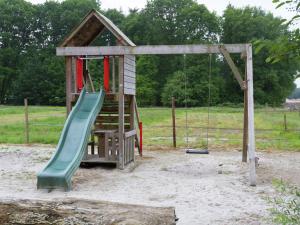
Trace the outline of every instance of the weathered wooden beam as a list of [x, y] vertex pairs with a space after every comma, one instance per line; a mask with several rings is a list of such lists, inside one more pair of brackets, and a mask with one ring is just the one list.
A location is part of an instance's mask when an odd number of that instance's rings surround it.
[[[246, 88], [245, 86], [244, 93], [244, 116], [243, 133], [243, 143], [242, 158], [242, 162], [247, 162], [248, 150], [248, 102], [247, 87]], [[247, 65], [245, 65], [245, 77], [246, 83], [245, 81], [246, 87], [247, 85]]]
[[132, 131], [125, 132], [124, 137], [127, 138], [131, 137], [136, 135], [136, 130], [130, 130]]
[[245, 88], [245, 85], [243, 79], [239, 70], [235, 64], [230, 56], [229, 52], [228, 51], [224, 45], [220, 45], [219, 47], [220, 51], [224, 57], [232, 71], [242, 90], [246, 89]]
[[247, 53], [247, 88], [248, 108], [248, 151], [249, 155], [250, 171], [250, 185], [252, 186], [256, 186], [256, 169], [255, 164], [256, 166], [255, 159], [256, 161], [255, 148], [255, 140], [254, 119], [254, 107], [253, 86], [253, 68], [252, 49], [252, 45], [248, 44], [246, 49]]
[[136, 135], [135, 122], [135, 96], [131, 96], [130, 107], [130, 129], [135, 131], [134, 136], [132, 139], [132, 145], [130, 149], [130, 160], [135, 161], [134, 153], [135, 147], [135, 139]]
[[[134, 46], [114, 46], [78, 47], [60, 47], [56, 48], [56, 54], [59, 56], [77, 56], [84, 55], [88, 56], [111, 55], [153, 55], [151, 54], [160, 55], [185, 54], [199, 54], [216, 53], [220, 53], [220, 46], [224, 45], [213, 44], [209, 45], [200, 45], [196, 44], [194, 45], [156, 45]], [[240, 53], [245, 52], [246, 48], [246, 44], [225, 44], [224, 46], [229, 53]]]
[[124, 143], [124, 57], [119, 57], [119, 161], [118, 165], [119, 169], [124, 169], [125, 165], [125, 161], [124, 148], [125, 148]]
[[116, 72], [115, 57], [113, 57], [112, 60], [112, 93], [115, 94], [116, 92], [116, 78], [115, 80]]
[[242, 162], [247, 162], [248, 156], [248, 104], [247, 85], [247, 54], [248, 53], [244, 52], [242, 53], [241, 54], [241, 59], [245, 61], [245, 75], [244, 80], [245, 85], [244, 94], [244, 114], [243, 135], [243, 141], [242, 158]]
[[67, 56], [65, 60], [66, 74], [66, 102], [67, 116], [68, 116], [70, 112], [72, 107], [71, 102], [71, 95], [72, 89], [71, 91], [72, 74], [72, 57]]

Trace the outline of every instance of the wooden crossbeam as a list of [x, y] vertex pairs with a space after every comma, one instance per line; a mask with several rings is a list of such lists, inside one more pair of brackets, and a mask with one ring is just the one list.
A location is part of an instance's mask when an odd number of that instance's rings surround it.
[[[201, 45], [195, 44], [193, 45], [156, 45], [134, 46], [99, 46], [91, 47], [86, 46], [82, 47], [60, 47], [56, 48], [56, 54], [59, 56], [79, 56], [84, 55], [89, 56], [112, 55], [165, 55], [180, 54], [178, 55], [187, 54], [199, 54], [216, 53], [220, 53], [220, 45], [215, 44]], [[226, 44], [221, 46], [225, 47], [229, 53], [242, 53], [246, 51], [246, 44]]]
[[232, 71], [242, 90], [244, 90], [246, 88], [240, 72], [239, 71], [239, 70], [233, 61], [229, 53], [224, 45], [220, 45], [219, 47], [220, 51], [224, 57]]

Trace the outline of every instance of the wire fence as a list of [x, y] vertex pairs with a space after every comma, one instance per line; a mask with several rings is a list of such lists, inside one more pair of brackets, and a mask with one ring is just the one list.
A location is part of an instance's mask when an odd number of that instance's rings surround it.
[[[175, 115], [176, 123], [175, 127], [177, 143], [178, 148], [186, 146], [187, 139], [192, 146], [204, 146], [207, 137], [210, 146], [225, 146], [241, 148], [243, 139], [243, 110], [239, 108], [227, 108], [223, 111], [219, 108], [211, 108], [210, 127], [207, 127], [207, 117], [205, 108], [192, 108], [188, 109], [189, 116], [188, 121], [188, 137], [186, 136], [185, 115], [184, 109], [178, 108]], [[0, 121], [0, 128], [1, 134], [0, 141], [6, 143], [37, 143], [56, 144], [58, 140], [66, 118], [65, 112], [63, 108], [48, 110], [50, 111], [40, 112], [34, 108], [28, 107], [27, 112], [28, 119], [26, 121], [26, 109], [24, 117], [18, 118], [12, 124], [8, 121]], [[256, 109], [255, 120], [256, 143], [259, 149], [271, 149], [269, 148], [281, 149], [286, 148], [296, 150], [300, 150], [300, 112], [296, 111], [289, 111], [284, 108], [264, 108]], [[143, 122], [144, 146], [157, 147], [172, 147], [174, 143], [173, 127], [172, 120], [172, 108], [140, 108], [141, 118]], [[15, 118], [13, 114], [8, 118]]]

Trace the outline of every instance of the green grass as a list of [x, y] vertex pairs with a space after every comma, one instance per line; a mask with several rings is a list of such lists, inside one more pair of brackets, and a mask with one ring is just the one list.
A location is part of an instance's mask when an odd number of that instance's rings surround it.
[[300, 224], [300, 189], [297, 187], [286, 183], [281, 180], [275, 180], [274, 179], [273, 184], [278, 194], [274, 197], [270, 197], [267, 199], [273, 206], [270, 210], [272, 218], [271, 217], [272, 222], [276, 224], [291, 225], [296, 225]]
[[[269, 109], [259, 109], [255, 111], [256, 143], [258, 149], [269, 150], [275, 149], [284, 150], [296, 150], [300, 151], [300, 131], [284, 131], [284, 123], [283, 125], [284, 111]], [[210, 109], [210, 122], [209, 126], [213, 128], [224, 128], [222, 129], [209, 129], [209, 146], [213, 148], [236, 148], [241, 149], [242, 144], [243, 112], [243, 108], [214, 107]], [[148, 108], [146, 109], [141, 109], [141, 116], [144, 126], [144, 143], [148, 146], [172, 146], [172, 127], [155, 127], [158, 126], [171, 126], [171, 110], [166, 108]], [[189, 141], [190, 147], [200, 147], [206, 145], [207, 108], [192, 108], [188, 109]], [[180, 147], [186, 147], [185, 113], [185, 109], [178, 108], [176, 112], [177, 138], [177, 145]], [[287, 129], [300, 129], [300, 117], [299, 112], [287, 112]]]
[[[300, 116], [299, 112], [287, 112], [287, 128], [295, 131], [284, 131], [284, 127], [283, 123], [284, 113], [281, 109], [263, 108], [255, 110], [256, 142], [257, 149], [268, 150], [293, 150], [300, 151]], [[243, 108], [216, 107], [212, 107], [210, 111], [210, 127], [215, 128], [209, 130], [209, 146], [212, 148], [229, 148], [242, 149]], [[57, 144], [65, 119], [65, 107], [58, 107], [29, 106], [29, 117], [30, 143]], [[172, 131], [171, 110], [168, 108], [140, 108], [140, 114], [144, 129], [144, 146], [154, 148], [166, 147], [168, 148], [172, 146]], [[24, 108], [20, 106], [0, 106], [0, 143], [8, 143], [21, 144], [25, 142], [24, 127]], [[189, 142], [190, 147], [199, 147], [206, 146], [207, 108], [188, 108]], [[176, 113], [177, 137], [177, 143], [178, 147], [186, 147], [186, 131], [185, 126], [186, 116], [184, 108], [177, 108]]]
[[[57, 144], [66, 116], [64, 107], [52, 107], [31, 106], [29, 109], [29, 119], [30, 143]], [[24, 107], [18, 106], [0, 106], [0, 143], [6, 143], [21, 144], [25, 142], [24, 121]]]

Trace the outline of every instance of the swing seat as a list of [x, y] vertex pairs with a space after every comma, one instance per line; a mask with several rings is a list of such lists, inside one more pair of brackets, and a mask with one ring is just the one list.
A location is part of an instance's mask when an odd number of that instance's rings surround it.
[[189, 154], [209, 154], [209, 151], [206, 149], [186, 149], [186, 153]]

